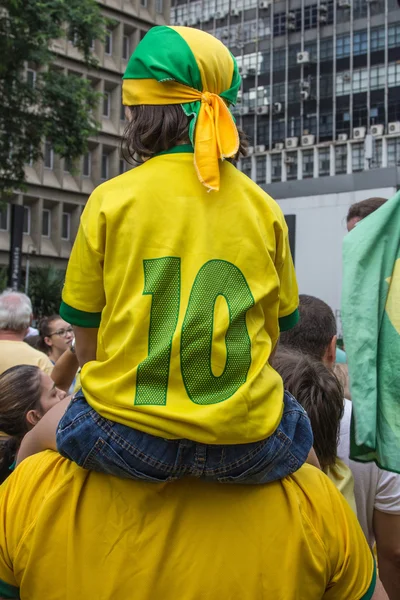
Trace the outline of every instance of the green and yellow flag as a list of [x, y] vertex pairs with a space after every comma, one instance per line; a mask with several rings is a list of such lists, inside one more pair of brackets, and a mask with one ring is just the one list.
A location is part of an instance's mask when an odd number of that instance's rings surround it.
[[351, 430], [351, 459], [363, 462], [375, 461], [381, 468], [400, 473], [400, 191], [395, 196], [376, 211], [360, 222], [345, 238], [343, 248], [343, 278], [342, 315], [344, 338], [348, 361], [353, 408], [353, 418]]

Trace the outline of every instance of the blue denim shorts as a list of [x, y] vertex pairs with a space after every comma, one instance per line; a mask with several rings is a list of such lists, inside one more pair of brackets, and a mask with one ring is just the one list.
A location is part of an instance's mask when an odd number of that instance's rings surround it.
[[284, 411], [280, 424], [272, 436], [259, 442], [237, 445], [207, 445], [184, 439], [171, 440], [157, 437], [101, 417], [87, 402], [81, 389], [74, 397], [59, 424], [57, 432], [57, 446], [60, 453], [83, 468], [121, 477], [156, 482], [164, 482], [187, 476], [228, 483], [261, 484], [278, 480], [296, 471], [306, 460], [313, 443], [311, 426], [306, 412], [288, 392], [284, 393]]

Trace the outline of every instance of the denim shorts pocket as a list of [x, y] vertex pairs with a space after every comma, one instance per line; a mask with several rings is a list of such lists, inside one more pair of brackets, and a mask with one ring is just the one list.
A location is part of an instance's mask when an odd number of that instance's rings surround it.
[[[277, 468], [277, 459], [286, 455], [292, 442], [281, 432], [275, 434], [265, 442], [262, 450], [259, 455], [259, 458], [254, 461], [248, 468], [236, 474], [226, 475], [218, 477], [218, 481], [222, 483], [236, 483], [255, 484], [268, 482], [280, 478], [275, 472]], [[232, 474], [236, 469], [231, 469]], [[295, 464], [291, 467], [295, 468]]]
[[146, 468], [146, 464], [133, 456], [129, 457], [137, 463], [134, 467], [126, 462], [113, 448], [107, 441], [99, 437], [94, 445], [86, 457], [82, 465], [83, 468], [108, 474], [123, 478], [138, 480], [142, 480], [155, 483], [160, 483], [170, 481], [175, 478], [169, 475], [159, 472], [160, 477], [155, 476], [154, 474], [146, 473], [138, 469]]

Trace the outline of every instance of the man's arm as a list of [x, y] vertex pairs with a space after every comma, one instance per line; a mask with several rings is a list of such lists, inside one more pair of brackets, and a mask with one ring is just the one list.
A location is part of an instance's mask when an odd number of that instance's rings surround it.
[[398, 600], [400, 597], [400, 515], [385, 513], [375, 509], [373, 515], [373, 527], [376, 540], [380, 578], [388, 594], [390, 600]]

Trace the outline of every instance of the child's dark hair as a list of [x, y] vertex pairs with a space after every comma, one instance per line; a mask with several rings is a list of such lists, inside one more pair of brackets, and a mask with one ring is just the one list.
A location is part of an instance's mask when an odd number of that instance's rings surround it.
[[282, 377], [285, 389], [293, 395], [306, 411], [310, 419], [314, 437], [314, 448], [322, 469], [334, 464], [337, 457], [337, 448], [339, 435], [340, 421], [343, 415], [344, 405], [344, 398], [343, 389], [335, 374], [321, 362], [307, 355], [283, 349], [279, 349], [272, 361], [272, 366]]
[[[138, 163], [138, 157], [145, 158], [150, 158], [156, 154], [170, 149], [178, 144], [190, 143], [189, 134], [189, 124], [192, 117], [187, 117], [180, 104], [174, 105], [141, 105], [128, 107], [132, 119], [126, 124], [122, 142], [122, 154], [127, 162], [133, 161]], [[246, 156], [248, 145], [246, 135], [238, 128], [240, 143], [238, 155], [230, 160], [236, 160], [241, 156]]]

